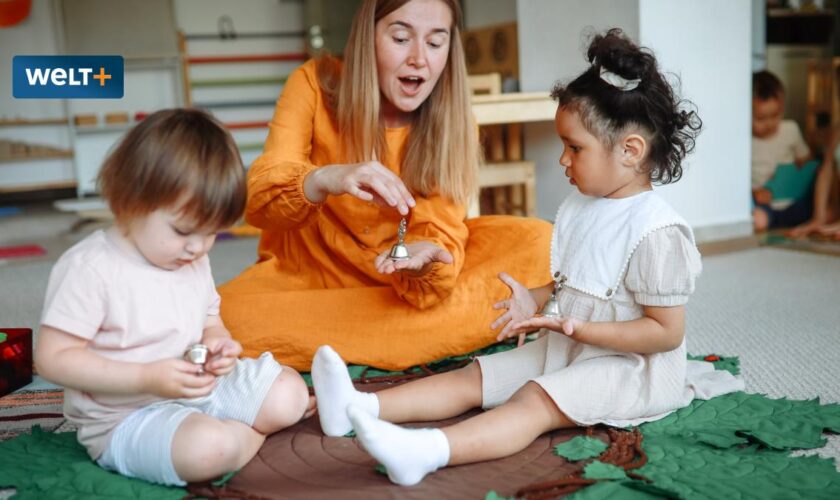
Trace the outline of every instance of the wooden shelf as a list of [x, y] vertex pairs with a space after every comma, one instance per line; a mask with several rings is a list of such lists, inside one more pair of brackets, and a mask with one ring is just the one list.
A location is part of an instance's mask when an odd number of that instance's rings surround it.
[[68, 122], [66, 118], [52, 118], [50, 119], [38, 119], [30, 120], [24, 119], [4, 120], [6, 119], [0, 120], [0, 127], [13, 126], [35, 126], [58, 125], [67, 125]]
[[46, 190], [69, 189], [74, 189], [78, 186], [76, 181], [61, 181], [57, 182], [42, 183], [30, 184], [26, 184], [11, 186], [4, 186], [0, 185], [0, 194], [15, 193]]
[[301, 62], [305, 61], [308, 57], [306, 53], [278, 53], [276, 54], [261, 54], [239, 55], [209, 56], [202, 56], [190, 57], [186, 59], [187, 63], [192, 65], [197, 64], [243, 63], [290, 61], [297, 61]]
[[73, 159], [73, 150], [57, 150], [52, 152], [43, 152], [33, 155], [26, 155], [6, 156], [0, 157], [0, 163], [4, 163], [41, 160], [64, 159]]
[[118, 124], [92, 125], [79, 125], [75, 127], [75, 132], [81, 135], [88, 134], [97, 134], [106, 133], [123, 132], [133, 127], [134, 123], [122, 123]]
[[276, 100], [244, 100], [242, 101], [228, 101], [206, 102], [193, 102], [193, 106], [197, 108], [207, 109], [218, 108], [256, 107], [276, 107]]
[[555, 116], [557, 105], [547, 92], [537, 92], [533, 93], [513, 93], [490, 95], [476, 95], [471, 98], [473, 112], [478, 125], [548, 121], [552, 121]]
[[534, 166], [533, 162], [521, 161], [517, 162], [496, 162], [481, 164], [478, 174], [481, 187], [492, 187], [507, 186], [511, 184], [512, 180], [519, 182], [525, 182], [529, 179], [534, 179]]
[[223, 124], [230, 130], [239, 129], [267, 128], [269, 126], [269, 122], [266, 120], [262, 120], [258, 121], [236, 122], [228, 122]]
[[237, 145], [239, 151], [262, 151], [264, 148], [264, 143], [243, 143]]
[[192, 88], [221, 87], [236, 86], [276, 85], [282, 85], [286, 83], [287, 77], [267, 77], [265, 78], [253, 78], [231, 79], [219, 79], [197, 80], [192, 80], [190, 84]]

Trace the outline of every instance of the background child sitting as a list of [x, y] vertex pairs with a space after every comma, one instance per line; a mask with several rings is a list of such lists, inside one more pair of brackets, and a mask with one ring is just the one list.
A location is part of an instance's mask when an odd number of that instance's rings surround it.
[[[761, 231], [776, 227], [789, 227], [803, 222], [811, 216], [813, 189], [813, 185], [800, 198], [786, 204], [773, 203], [774, 199], [773, 192], [766, 186], [781, 165], [794, 163], [801, 168], [812, 155], [803, 138], [798, 125], [792, 120], [783, 120], [784, 112], [784, 88], [780, 80], [769, 71], [760, 71], [753, 74], [752, 173], [751, 178], [753, 199], [755, 206], [753, 210], [754, 230]], [[810, 185], [814, 181], [809, 179]]]
[[[68, 250], [56, 263], [50, 275], [35, 357], [39, 373], [46, 379], [65, 386], [64, 414], [78, 426], [78, 440], [100, 466], [129, 476], [169, 485], [211, 479], [244, 466], [257, 452], [267, 435], [301, 420], [309, 395], [302, 378], [291, 368], [281, 366], [267, 353], [256, 359], [237, 360], [242, 346], [233, 340], [219, 317], [220, 298], [216, 291], [207, 254], [219, 229], [230, 226], [243, 214], [246, 196], [244, 170], [233, 138], [215, 119], [198, 110], [165, 110], [154, 113], [132, 129], [105, 162], [99, 177], [101, 190], [116, 218], [115, 226], [95, 232]], [[198, 342], [207, 346], [210, 357], [203, 366], [182, 359], [187, 349]]]
[[790, 231], [789, 236], [796, 238], [802, 238], [814, 233], [824, 238], [840, 240], [840, 174], [840, 130], [836, 130], [820, 167], [815, 184], [814, 191], [813, 214], [809, 220]]

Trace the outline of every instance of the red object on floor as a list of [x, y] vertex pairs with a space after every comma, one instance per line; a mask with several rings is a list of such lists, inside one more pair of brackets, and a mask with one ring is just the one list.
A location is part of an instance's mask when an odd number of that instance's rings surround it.
[[16, 246], [0, 247], [0, 259], [16, 258], [38, 256], [44, 255], [47, 253], [45, 249], [38, 245], [20, 245]]
[[719, 361], [721, 358], [719, 356], [715, 355], [709, 355], [705, 357], [704, 360], [708, 362], [712, 362]]
[[0, 333], [5, 334], [6, 338], [0, 345], [0, 397], [32, 382], [33, 370], [33, 357], [32, 330], [27, 328], [0, 328]]

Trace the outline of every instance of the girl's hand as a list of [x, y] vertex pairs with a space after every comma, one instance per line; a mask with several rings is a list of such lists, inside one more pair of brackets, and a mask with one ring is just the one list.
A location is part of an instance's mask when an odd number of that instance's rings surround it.
[[231, 372], [235, 367], [239, 355], [242, 351], [241, 344], [233, 339], [225, 337], [211, 337], [205, 341], [209, 351], [210, 356], [204, 366], [205, 371], [216, 376], [221, 376]]
[[535, 330], [543, 328], [559, 333], [564, 334], [570, 337], [576, 334], [580, 335], [586, 323], [573, 318], [559, 317], [537, 316], [529, 319], [512, 324], [506, 335], [504, 331], [496, 338], [499, 340], [519, 334], [523, 334]]
[[399, 176], [377, 161], [370, 161], [357, 164], [345, 165], [333, 165], [321, 167], [310, 173], [304, 180], [304, 191], [307, 198], [316, 203], [324, 201], [327, 195], [336, 195], [349, 194], [365, 201], [372, 201], [380, 205], [395, 208], [403, 215], [407, 215], [410, 208], [415, 206], [416, 202]]
[[446, 250], [431, 242], [417, 242], [404, 244], [409, 251], [410, 259], [393, 261], [389, 256], [390, 251], [383, 252], [376, 257], [375, 262], [375, 266], [378, 271], [383, 274], [391, 274], [398, 271], [409, 271], [417, 276], [421, 276], [427, 272], [433, 263], [438, 262], [446, 264], [451, 264], [454, 260], [452, 255]]
[[171, 358], [145, 364], [142, 371], [143, 383], [143, 392], [169, 399], [184, 398], [193, 398], [205, 396], [211, 393], [215, 385], [215, 376], [206, 372], [200, 373], [202, 367], [182, 359]]
[[[494, 330], [504, 325], [504, 327], [497, 337], [497, 342], [513, 335], [512, 330], [513, 326], [531, 318], [536, 314], [538, 306], [531, 292], [508, 274], [503, 272], [499, 274], [499, 279], [507, 285], [511, 289], [511, 294], [510, 298], [498, 302], [493, 305], [493, 309], [506, 309], [506, 312], [497, 318], [489, 327]], [[520, 346], [524, 344], [526, 331], [518, 332], [519, 336], [517, 345]]]

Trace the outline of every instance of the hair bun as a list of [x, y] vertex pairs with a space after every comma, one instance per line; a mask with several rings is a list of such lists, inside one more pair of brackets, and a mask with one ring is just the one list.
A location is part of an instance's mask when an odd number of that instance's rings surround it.
[[627, 79], [644, 79], [652, 71], [656, 71], [656, 61], [651, 54], [639, 48], [636, 44], [626, 37], [621, 29], [613, 28], [603, 35], [594, 36], [587, 52], [587, 58], [593, 65], [604, 68]]

